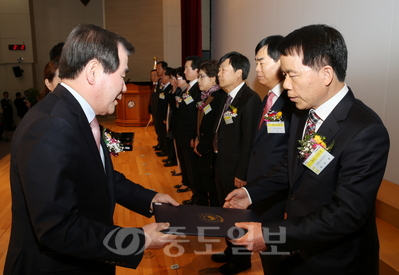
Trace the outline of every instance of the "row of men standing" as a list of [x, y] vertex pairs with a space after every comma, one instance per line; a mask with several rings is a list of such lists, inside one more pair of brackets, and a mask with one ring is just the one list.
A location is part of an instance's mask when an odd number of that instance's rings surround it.
[[[176, 102], [180, 123], [175, 137], [178, 141], [185, 132], [185, 144], [180, 144], [184, 153], [182, 157], [178, 154], [182, 168], [182, 184], [190, 187], [193, 192], [192, 198], [182, 203], [202, 205], [223, 206], [226, 197], [233, 189], [241, 187], [270, 170], [283, 155], [287, 147], [291, 115], [296, 106], [289, 99], [282, 85], [283, 77], [280, 67], [278, 45], [283, 36], [270, 36], [260, 41], [255, 50], [257, 80], [269, 90], [262, 103], [258, 94], [245, 84], [251, 67], [248, 58], [237, 52], [229, 52], [216, 63], [218, 74], [209, 74], [209, 61], [200, 62], [200, 58], [191, 56], [186, 59], [184, 75], [189, 83], [186, 93], [193, 99]], [[166, 108], [162, 107], [166, 103], [165, 94], [172, 90], [169, 84], [163, 87], [161, 78], [155, 86], [151, 101], [152, 113], [161, 151], [158, 155], [167, 156], [165, 120], [166, 120]], [[218, 270], [223, 274], [236, 274], [251, 267], [251, 254], [241, 248], [239, 255], [233, 254], [234, 247], [227, 241], [227, 247], [224, 253], [212, 255], [212, 261], [227, 263]], [[270, 220], [282, 219], [287, 192], [280, 192], [266, 202], [252, 207], [263, 219]], [[284, 130], [273, 134], [266, 124], [264, 117], [268, 111], [282, 111]], [[211, 94], [210, 108], [205, 108], [208, 104], [208, 99], [200, 96], [207, 91], [201, 91], [198, 82], [207, 77], [215, 77], [220, 88]], [[157, 64], [157, 72], [162, 76], [168, 69], [164, 61]], [[196, 125], [197, 121], [201, 116], [201, 125]], [[173, 98], [170, 102], [174, 102], [176, 97], [169, 93]], [[215, 188], [209, 188], [210, 180]], [[202, 153], [198, 153], [197, 148], [201, 148]], [[206, 147], [201, 146], [205, 141]], [[202, 109], [197, 107], [203, 105]]]

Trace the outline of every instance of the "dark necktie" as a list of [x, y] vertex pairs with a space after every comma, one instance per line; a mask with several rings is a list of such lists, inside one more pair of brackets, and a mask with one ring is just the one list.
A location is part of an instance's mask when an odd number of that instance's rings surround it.
[[229, 95], [228, 95], [222, 112], [219, 120], [218, 125], [215, 132], [213, 143], [213, 147], [215, 152], [218, 152], [218, 129], [219, 131], [220, 124], [225, 112], [226, 112], [232, 101], [232, 97]]
[[307, 121], [304, 135], [310, 135], [314, 133], [315, 131], [317, 122], [321, 119], [317, 114], [316, 114], [314, 109], [310, 109], [308, 116], [308, 120]]
[[265, 106], [263, 110], [263, 111], [259, 124], [258, 129], [260, 129], [264, 120], [264, 116], [268, 113], [273, 105], [273, 98], [276, 96], [274, 92], [270, 92], [268, 95], [267, 101]]

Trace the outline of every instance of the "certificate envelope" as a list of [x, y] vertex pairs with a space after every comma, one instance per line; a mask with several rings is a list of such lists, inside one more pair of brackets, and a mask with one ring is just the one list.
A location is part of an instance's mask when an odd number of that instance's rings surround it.
[[231, 239], [239, 237], [245, 234], [246, 230], [234, 226], [235, 222], [261, 222], [261, 219], [251, 209], [233, 209], [227, 208], [192, 205], [180, 205], [176, 207], [165, 203], [154, 203], [153, 206], [156, 222], [170, 222], [170, 227], [162, 232], [170, 234], [200, 236], [227, 237]]

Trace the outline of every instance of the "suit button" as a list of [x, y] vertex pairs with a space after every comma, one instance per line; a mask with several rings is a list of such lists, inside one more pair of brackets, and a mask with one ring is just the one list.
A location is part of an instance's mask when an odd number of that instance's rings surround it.
[[296, 196], [295, 195], [291, 195], [291, 199], [293, 202], [296, 198]]

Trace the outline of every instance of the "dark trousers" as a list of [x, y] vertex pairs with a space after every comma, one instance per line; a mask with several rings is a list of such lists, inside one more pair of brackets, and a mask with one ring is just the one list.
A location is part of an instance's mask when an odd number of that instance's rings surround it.
[[167, 140], [166, 129], [166, 125], [163, 121], [163, 120], [158, 118], [156, 121], [158, 129], [158, 142], [162, 153], [167, 154], [168, 152]]
[[191, 199], [196, 203], [201, 200], [199, 193], [200, 181], [198, 169], [198, 156], [194, 151], [192, 147], [182, 147], [182, 152], [184, 156], [185, 164], [185, 168], [187, 172], [188, 180], [193, 194]]
[[180, 146], [176, 144], [177, 148], [177, 155], [179, 159], [182, 176], [182, 184], [186, 186], [191, 187], [189, 180], [188, 174], [188, 170], [187, 165], [188, 161], [184, 153], [185, 150], [183, 146]]
[[174, 139], [169, 137], [167, 137], [167, 151], [168, 155], [167, 159], [171, 162], [177, 163], [177, 158], [175, 148]]
[[215, 175], [214, 166], [216, 158], [217, 153], [216, 155], [212, 150], [207, 152], [198, 158], [198, 164], [200, 180], [200, 185], [198, 193], [199, 193], [199, 200], [207, 203], [203, 205], [216, 206], [220, 206], [216, 190], [215, 179]]

